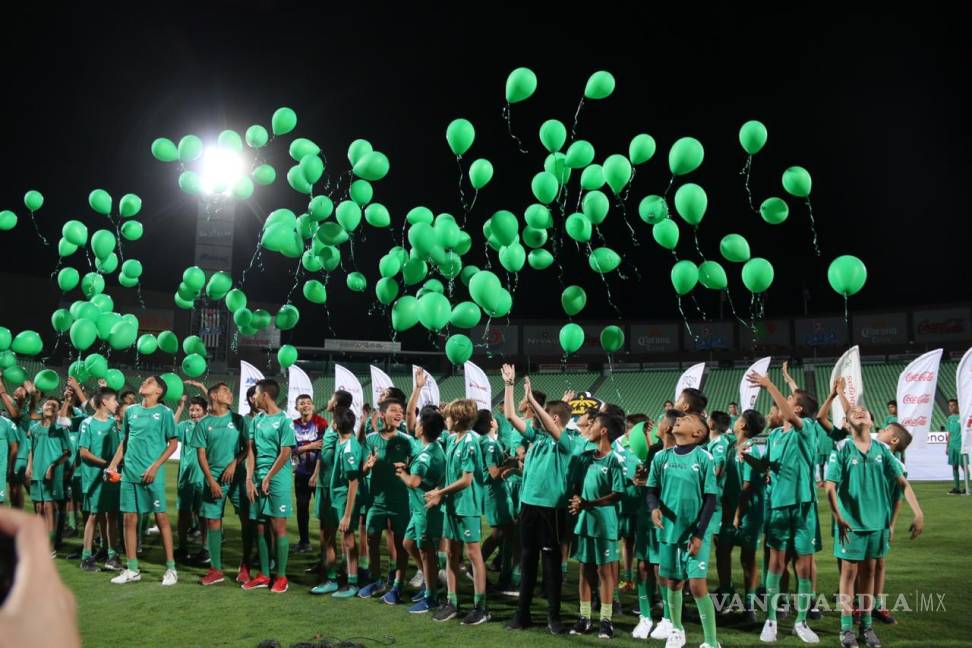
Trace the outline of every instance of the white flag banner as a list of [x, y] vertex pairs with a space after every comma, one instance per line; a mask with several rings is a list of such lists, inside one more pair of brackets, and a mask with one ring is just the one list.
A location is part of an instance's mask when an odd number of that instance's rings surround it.
[[910, 480], [946, 480], [951, 474], [945, 458], [945, 447], [947, 443], [947, 432], [930, 430], [940, 365], [943, 349], [937, 349], [921, 356], [909, 364], [899, 377], [896, 393], [898, 408], [898, 422], [912, 434], [912, 441], [906, 453], [906, 466]]
[[391, 378], [379, 368], [372, 365], [370, 368], [371, 383], [372, 401], [372, 406], [377, 408], [381, 400], [381, 394], [387, 389], [395, 386]]
[[360, 421], [364, 402], [363, 397], [363, 390], [359, 380], [353, 373], [343, 366], [335, 364], [335, 391], [341, 390], [346, 391], [352, 395], [352, 410], [356, 417], [356, 421]]
[[[432, 405], [439, 406], [441, 402], [439, 388], [432, 374], [423, 369], [425, 376], [425, 385], [420, 395], [417, 407], [420, 410], [427, 405]], [[415, 388], [415, 377], [417, 370], [422, 368], [414, 364], [412, 368], [413, 386], [413, 391]]]
[[705, 367], [705, 361], [692, 366], [681, 375], [676, 386], [674, 400], [677, 400], [684, 389], [689, 388], [701, 389], [702, 380]]
[[972, 453], [972, 347], [964, 355], [958, 366], [956, 373], [957, 396], [962, 434], [962, 454]]
[[[839, 378], [843, 376], [845, 383], [844, 394], [851, 405], [863, 404], [864, 387], [863, 383], [859, 347], [855, 345], [846, 351], [836, 363], [832, 371], [828, 387], [829, 391]], [[835, 428], [843, 427], [846, 414], [839, 398], [833, 401], [831, 409], [831, 419]]]
[[465, 397], [476, 402], [478, 409], [492, 410], [492, 396], [490, 383], [486, 375], [478, 366], [471, 362], [467, 361], [464, 365], [465, 383]]
[[763, 375], [767, 374], [772, 357], [764, 357], [757, 361], [747, 369], [742, 378], [740, 383], [739, 392], [740, 396], [739, 403], [740, 412], [754, 408], [761, 389], [760, 385], [755, 385], [748, 382], [747, 376], [754, 372]]
[[248, 362], [240, 361], [240, 377], [239, 390], [238, 413], [245, 416], [251, 411], [246, 396], [246, 392], [259, 381], [264, 379], [263, 375], [258, 369]]
[[288, 384], [287, 415], [291, 418], [297, 418], [299, 414], [296, 408], [296, 401], [298, 396], [306, 394], [310, 396], [312, 400], [314, 396], [312, 382], [308, 375], [300, 368], [293, 364], [289, 369]]

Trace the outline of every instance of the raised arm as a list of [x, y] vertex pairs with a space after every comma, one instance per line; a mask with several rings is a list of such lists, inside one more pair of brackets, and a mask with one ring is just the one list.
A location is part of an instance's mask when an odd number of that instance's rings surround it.
[[417, 415], [416, 410], [423, 390], [426, 384], [426, 376], [423, 368], [417, 368], [415, 375], [415, 382], [412, 393], [407, 404], [406, 415], [406, 422], [408, 431], [414, 436], [417, 425]]
[[504, 382], [504, 416], [519, 433], [523, 434], [526, 429], [526, 423], [516, 413], [514, 388], [515, 382], [515, 369], [513, 365], [509, 364], [504, 364], [501, 371]]
[[779, 410], [785, 421], [789, 422], [795, 429], [802, 430], [803, 424], [802, 419], [796, 415], [788, 401], [767, 375], [762, 375], [752, 371], [747, 377], [747, 381], [751, 384], [758, 385], [767, 390]]
[[834, 426], [830, 418], [830, 412], [834, 399], [843, 392], [844, 378], [840, 377], [834, 384], [830, 393], [827, 398], [819, 409], [817, 414], [816, 419], [828, 433], [832, 431]]
[[2, 380], [3, 374], [0, 370], [0, 398], [3, 401], [5, 408], [9, 415], [12, 421], [16, 421], [20, 415], [20, 409], [14, 400], [7, 391]]
[[564, 429], [558, 424], [535, 398], [533, 394], [531, 381], [529, 377], [525, 377], [524, 384], [527, 399], [536, 416], [540, 420], [541, 424], [551, 435], [555, 441], [559, 441]]
[[788, 361], [784, 361], [782, 368], [783, 377], [789, 388], [791, 393], [793, 393], [799, 389], [799, 387], [788, 371]]

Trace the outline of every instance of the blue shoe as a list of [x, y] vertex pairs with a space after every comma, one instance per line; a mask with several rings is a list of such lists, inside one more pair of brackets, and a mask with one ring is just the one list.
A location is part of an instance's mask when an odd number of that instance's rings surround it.
[[397, 605], [401, 603], [401, 599], [400, 594], [398, 588], [392, 587], [382, 598], [383, 602], [388, 605]]
[[421, 614], [428, 613], [432, 607], [427, 599], [423, 597], [412, 606], [409, 608], [408, 612], [411, 614]]
[[327, 581], [312, 588], [309, 592], [313, 595], [324, 595], [333, 593], [339, 591], [339, 585], [333, 581]]
[[384, 584], [379, 582], [372, 582], [359, 589], [358, 597], [363, 598], [370, 598], [373, 596], [384, 592]]
[[425, 587], [422, 587], [418, 592], [411, 597], [411, 602], [416, 603], [421, 601], [425, 599], [426, 591]]

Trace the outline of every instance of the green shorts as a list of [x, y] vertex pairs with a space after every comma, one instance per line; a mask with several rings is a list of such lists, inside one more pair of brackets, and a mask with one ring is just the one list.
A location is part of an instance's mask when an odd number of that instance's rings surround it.
[[339, 521], [331, 504], [327, 489], [319, 487], [315, 488], [315, 513], [320, 522], [320, 527], [323, 529], [333, 530], [337, 529], [339, 525]]
[[514, 518], [518, 518], [520, 510], [520, 493], [522, 482], [522, 478], [518, 476], [515, 476], [504, 480], [504, 486], [507, 491], [510, 503], [511, 512]]
[[214, 497], [209, 487], [204, 485], [200, 497], [201, 501], [198, 511], [200, 517], [212, 520], [222, 520], [225, 514], [225, 504], [227, 500], [231, 501], [238, 516], [244, 519], [250, 519], [251, 504], [245, 492], [245, 478], [235, 480], [228, 486], [222, 485], [223, 496], [218, 499]]
[[633, 513], [631, 514], [621, 514], [618, 518], [618, 531], [619, 539], [635, 539], [637, 534], [637, 515]]
[[181, 512], [185, 511], [198, 514], [201, 509], [202, 500], [204, 485], [201, 481], [196, 483], [183, 483], [178, 485], [177, 490], [177, 510]]
[[11, 473], [10, 479], [9, 481], [10, 485], [22, 485], [26, 483], [25, 474], [27, 465], [26, 460], [17, 460]]
[[147, 485], [122, 481], [120, 485], [120, 511], [124, 513], [137, 513], [142, 514], [167, 512], [164, 476], [160, 470], [154, 481]]
[[793, 551], [798, 555], [811, 555], [817, 551], [818, 524], [814, 501], [806, 503], [771, 509], [766, 524], [766, 543], [770, 548], [782, 551]]
[[469, 516], [453, 515], [445, 513], [443, 523], [443, 535], [446, 539], [468, 543], [480, 542], [481, 538], [481, 516]]
[[[358, 496], [351, 512], [350, 528], [354, 533], [358, 533], [361, 524], [364, 520], [365, 512], [363, 508], [362, 500]], [[335, 527], [339, 526], [340, 521], [344, 516], [347, 504], [347, 500], [346, 495], [339, 495], [336, 497], [332, 497], [329, 502], [332, 510], [337, 521]]]
[[412, 540], [421, 551], [431, 548], [437, 548], [442, 537], [444, 515], [439, 511], [428, 511], [423, 514], [413, 514], [405, 531], [405, 539]]
[[968, 456], [963, 454], [960, 449], [948, 448], [947, 451], [947, 455], [948, 465], [953, 466], [964, 466], [968, 465]]
[[734, 527], [730, 524], [723, 524], [719, 537], [720, 542], [726, 542], [733, 546], [737, 546], [746, 549], [756, 550], [758, 546], [760, 536], [762, 532], [762, 522], [761, 515], [757, 520], [750, 516], [746, 516], [742, 521], [738, 528]]
[[58, 478], [50, 480], [32, 480], [30, 483], [30, 499], [34, 502], [57, 502], [65, 500], [63, 480]]
[[587, 564], [603, 565], [619, 561], [618, 540], [577, 535], [574, 542], [575, 548], [572, 557], [580, 563]]
[[119, 511], [120, 503], [120, 483], [115, 483], [105, 482], [102, 480], [96, 480], [87, 491], [84, 491], [82, 509], [92, 514], [103, 513], [113, 513]]
[[293, 512], [292, 497], [292, 482], [280, 480], [271, 480], [269, 494], [263, 494], [258, 491], [255, 500], [249, 508], [249, 516], [251, 520], [262, 520], [272, 518], [289, 518]]
[[390, 526], [394, 534], [403, 536], [408, 525], [409, 519], [408, 506], [406, 502], [404, 505], [393, 508], [383, 506], [372, 506], [368, 509], [366, 517], [366, 530], [368, 535], [374, 535], [379, 534]]
[[506, 526], [512, 523], [514, 519], [512, 503], [507, 490], [501, 485], [497, 485], [487, 490], [484, 505], [485, 511], [485, 516], [490, 527]]
[[672, 544], [661, 542], [659, 546], [659, 572], [660, 576], [674, 580], [683, 581], [689, 579], [705, 579], [707, 575], [712, 538], [712, 534], [706, 533], [699, 550], [694, 557], [689, 555], [685, 544]]
[[889, 529], [860, 532], [848, 531], [846, 542], [841, 542], [838, 538], [834, 546], [834, 557], [844, 560], [858, 561], [883, 558], [887, 555], [889, 548]]

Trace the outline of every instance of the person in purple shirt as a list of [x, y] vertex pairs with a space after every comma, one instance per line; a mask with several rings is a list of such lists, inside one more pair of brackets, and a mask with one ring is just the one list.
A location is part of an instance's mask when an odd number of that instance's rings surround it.
[[297, 396], [295, 405], [300, 416], [293, 421], [297, 442], [297, 448], [292, 458], [295, 480], [296, 509], [299, 533], [299, 542], [294, 550], [298, 553], [308, 553], [313, 551], [309, 538], [309, 522], [310, 502], [314, 489], [309, 486], [309, 481], [314, 472], [322, 446], [322, 440], [329, 423], [324, 418], [316, 414], [311, 396], [304, 394]]

